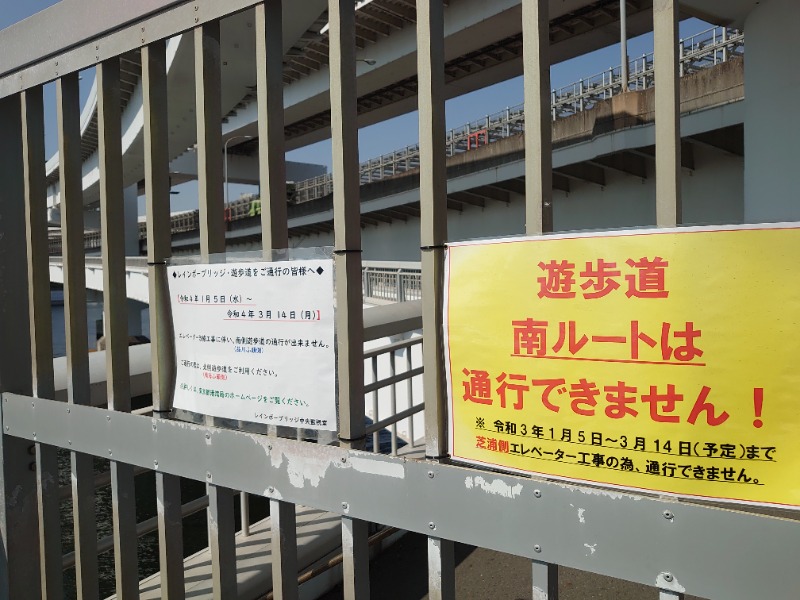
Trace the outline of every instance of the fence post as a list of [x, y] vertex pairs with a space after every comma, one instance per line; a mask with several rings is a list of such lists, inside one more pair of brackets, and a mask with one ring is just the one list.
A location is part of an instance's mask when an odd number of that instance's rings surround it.
[[[0, 179], [3, 183], [0, 194], [0, 290], [0, 391], [30, 395], [32, 391], [28, 301], [28, 278], [26, 254], [25, 197], [23, 178], [23, 157], [20, 96], [11, 96], [0, 101]], [[2, 551], [0, 555], [0, 598], [40, 598], [40, 576], [37, 491], [36, 474], [30, 467], [33, 459], [28, 452], [31, 442], [3, 435], [0, 447], [0, 535], [2, 539]], [[0, 410], [0, 428], [3, 414]]]
[[397, 269], [395, 274], [396, 280], [396, 301], [400, 302], [404, 301], [403, 297], [402, 280], [402, 269]]

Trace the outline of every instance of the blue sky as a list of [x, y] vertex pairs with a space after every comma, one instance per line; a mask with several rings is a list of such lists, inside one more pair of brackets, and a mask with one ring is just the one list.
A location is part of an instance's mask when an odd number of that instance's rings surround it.
[[[453, 128], [523, 102], [522, 78], [518, 77], [447, 101], [447, 127]], [[359, 138], [359, 153], [362, 161], [418, 142], [418, 121], [416, 111], [360, 130]], [[553, 66], [551, 70], [551, 86], [556, 88], [619, 65], [620, 61], [619, 43], [603, 49]], [[0, 0], [0, 30], [54, 4], [54, 0]], [[331, 145], [329, 140], [287, 153], [287, 159], [331, 166]], [[45, 87], [47, 141], [48, 157], [56, 149], [54, 84]], [[172, 197], [172, 210], [189, 210], [197, 207], [196, 183], [190, 183], [175, 187], [181, 193]], [[629, 40], [629, 57], [639, 56], [652, 50], [652, 33]], [[685, 37], [707, 29], [709, 25], [696, 19], [690, 19], [681, 23], [681, 36]], [[93, 81], [93, 73], [89, 71], [83, 73], [81, 82], [82, 98], [87, 95]], [[231, 198], [235, 199], [242, 193], [255, 191], [255, 187], [231, 184]], [[140, 214], [144, 203], [140, 201]]]

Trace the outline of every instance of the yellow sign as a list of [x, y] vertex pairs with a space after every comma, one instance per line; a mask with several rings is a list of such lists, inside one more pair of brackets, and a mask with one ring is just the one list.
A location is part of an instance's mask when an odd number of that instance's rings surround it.
[[452, 458], [497, 468], [678, 495], [800, 508], [800, 227], [795, 225], [609, 233], [458, 243], [447, 249], [445, 324], [450, 402], [450, 450]]

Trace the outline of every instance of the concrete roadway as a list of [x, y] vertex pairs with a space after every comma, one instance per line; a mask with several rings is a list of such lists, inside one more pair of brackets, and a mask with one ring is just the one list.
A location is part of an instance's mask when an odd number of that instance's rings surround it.
[[[456, 544], [456, 599], [461, 600], [484, 600], [491, 599], [514, 600], [532, 600], [531, 568], [529, 560], [507, 554], [460, 544]], [[409, 533], [371, 562], [370, 569], [371, 597], [383, 600], [427, 600], [427, 577], [426, 538], [419, 534]], [[559, 575], [559, 600], [655, 600], [659, 595], [655, 588], [561, 567]], [[340, 585], [320, 598], [322, 600], [343, 600], [342, 589]], [[687, 595], [684, 600], [701, 600], [696, 597]]]

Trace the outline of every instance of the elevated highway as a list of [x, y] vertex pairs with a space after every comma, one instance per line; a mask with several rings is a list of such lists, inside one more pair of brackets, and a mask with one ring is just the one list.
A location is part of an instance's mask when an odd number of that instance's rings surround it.
[[[630, 62], [627, 90], [624, 94], [619, 66], [552, 91], [554, 186], [561, 198], [590, 189], [615, 190], [621, 177], [642, 181], [647, 196], [654, 171], [654, 72], [652, 54], [647, 54]], [[744, 34], [726, 27], [715, 27], [680, 41], [683, 151], [683, 167], [692, 184], [703, 180], [707, 165], [743, 156]], [[480, 218], [475, 211], [498, 205], [508, 206], [523, 193], [525, 111], [518, 105], [450, 130], [447, 135], [449, 209], [460, 216]], [[361, 163], [362, 227], [368, 230], [411, 221], [419, 216], [418, 168], [420, 151], [415, 144]], [[332, 175], [326, 174], [293, 183], [289, 211], [289, 226], [293, 245], [324, 245], [333, 242]], [[241, 249], [257, 249], [260, 232], [260, 200], [254, 196], [230, 203], [226, 209], [229, 245]], [[177, 253], [193, 252], [199, 244], [197, 211], [173, 215], [173, 247]], [[365, 244], [366, 258], [387, 260], [398, 257]], [[707, 212], [700, 203], [688, 212], [688, 222], [703, 223]], [[89, 232], [85, 244], [90, 252], [100, 248], [100, 232]], [[240, 154], [240, 162], [255, 173], [257, 158]], [[140, 245], [145, 246], [146, 226], [139, 224]], [[511, 222], [500, 234], [520, 233]], [[53, 238], [51, 251], [57, 253], [61, 240]], [[418, 257], [404, 253], [399, 258], [414, 260]], [[454, 228], [452, 239], [459, 239], [460, 231]], [[633, 220], [630, 225], [649, 224]]]
[[[415, 3], [408, 0], [370, 0], [357, 4], [358, 89], [358, 125], [365, 126], [416, 109], [416, 76]], [[454, 97], [518, 75], [522, 72], [521, 6], [519, 0], [448, 0], [445, 17], [447, 97]], [[322, 0], [307, 0], [298, 10], [283, 11], [285, 136], [288, 151], [330, 137], [329, 83], [326, 3]], [[246, 165], [258, 149], [254, 54], [253, 13], [248, 10], [221, 20], [220, 58], [222, 69], [223, 140], [241, 136], [245, 143], [231, 144], [231, 181], [252, 182], [254, 172]], [[172, 180], [175, 184], [197, 177], [193, 149], [196, 142], [193, 53], [193, 37], [184, 33], [168, 40], [169, 154], [173, 161]], [[607, 45], [618, 38], [619, 0], [564, 0], [551, 8], [551, 62], [557, 63]], [[132, 51], [122, 57], [123, 184], [140, 186], [144, 177], [143, 148], [143, 102], [140, 52]], [[81, 116], [81, 144], [84, 203], [93, 208], [99, 201], [97, 94], [94, 86]], [[628, 32], [632, 37], [650, 29], [652, 20], [652, 0], [628, 1]], [[55, 209], [60, 202], [58, 153], [47, 164], [48, 205]], [[72, 19], [64, 13], [65, 27]], [[236, 175], [250, 170], [251, 176]]]

